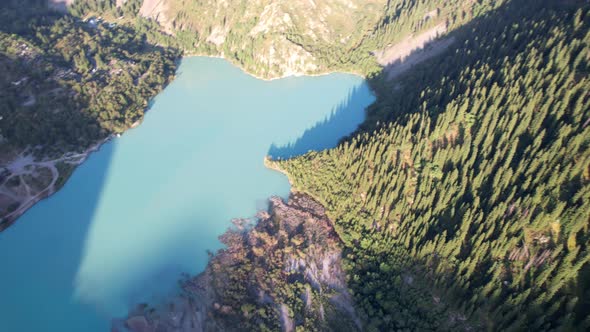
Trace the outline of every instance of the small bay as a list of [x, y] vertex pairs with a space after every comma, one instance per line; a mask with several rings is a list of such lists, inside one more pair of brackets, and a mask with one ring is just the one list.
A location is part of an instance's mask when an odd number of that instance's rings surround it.
[[218, 237], [230, 226], [232, 218], [253, 217], [258, 210], [266, 208], [268, 198], [273, 195], [288, 197], [289, 184], [285, 176], [265, 168], [263, 162], [264, 156], [287, 157], [335, 146], [340, 138], [352, 132], [364, 119], [364, 110], [374, 99], [363, 79], [357, 76], [338, 73], [314, 77], [293, 77], [265, 82], [252, 77], [222, 59], [191, 57], [182, 60], [177, 77], [154, 101], [142, 124], [105, 144], [77, 169], [63, 188], [25, 213], [15, 224], [0, 235], [0, 312], [2, 331], [108, 331], [110, 317], [124, 315], [130, 305], [144, 301], [156, 301], [172, 292], [182, 272], [193, 274], [201, 272], [208, 261], [207, 251], [213, 252], [221, 247]]

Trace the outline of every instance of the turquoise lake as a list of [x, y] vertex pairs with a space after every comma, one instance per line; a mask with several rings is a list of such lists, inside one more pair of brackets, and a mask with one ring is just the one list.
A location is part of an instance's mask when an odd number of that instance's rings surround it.
[[364, 118], [364, 110], [374, 99], [363, 78], [347, 74], [333, 74], [315, 77], [294, 77], [270, 81], [257, 80], [222, 59], [192, 57], [182, 60], [176, 79], [155, 98], [142, 124], [105, 144], [77, 169], [61, 191], [33, 207], [11, 227], [0, 234], [0, 314], [2, 330], [23, 332], [54, 331], [109, 331], [111, 317], [125, 315], [129, 306], [142, 301], [155, 301], [174, 291], [181, 272], [193, 274], [202, 271], [207, 262], [207, 252], [221, 248], [218, 238], [231, 224], [231, 218], [253, 217], [259, 209], [266, 209], [269, 196], [276, 195], [287, 198], [290, 186], [284, 175], [264, 168], [264, 156], [285, 157], [335, 146], [340, 138], [352, 132]]

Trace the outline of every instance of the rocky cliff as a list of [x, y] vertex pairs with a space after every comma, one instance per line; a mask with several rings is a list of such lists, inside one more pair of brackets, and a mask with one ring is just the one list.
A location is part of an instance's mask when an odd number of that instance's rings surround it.
[[312, 74], [325, 71], [326, 65], [314, 48], [320, 45], [338, 49], [341, 53], [349, 51], [359, 43], [365, 35], [373, 30], [382, 17], [386, 0], [310, 0], [306, 1], [266, 0], [245, 1], [241, 0], [209, 0], [195, 1], [173, 0], [145, 0], [140, 11], [143, 16], [155, 19], [168, 31], [192, 32], [198, 36], [196, 44], [200, 52], [217, 52], [221, 55], [238, 62], [247, 70], [265, 78], [304, 74]]
[[184, 293], [166, 303], [153, 306], [142, 305], [131, 311], [128, 317], [114, 322], [113, 331], [178, 331], [259, 330], [265, 327], [273, 330], [292, 331], [299, 327], [306, 329], [313, 327], [329, 330], [360, 329], [360, 321], [355, 312], [347, 286], [341, 259], [342, 253], [340, 242], [325, 214], [324, 208], [307, 195], [293, 194], [287, 203], [276, 197], [270, 200], [270, 210], [259, 213], [259, 220], [255, 225], [242, 221], [236, 222], [236, 227], [219, 237], [227, 247], [212, 256], [205, 272], [182, 282]]

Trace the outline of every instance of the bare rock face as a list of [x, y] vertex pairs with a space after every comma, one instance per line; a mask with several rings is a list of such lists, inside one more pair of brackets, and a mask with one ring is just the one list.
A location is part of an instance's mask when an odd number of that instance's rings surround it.
[[150, 326], [144, 316], [135, 316], [128, 319], [127, 318], [126, 324], [131, 330], [139, 332], [152, 332], [154, 331], [153, 326]]
[[72, 4], [75, 0], [48, 0], [48, 7], [61, 12], [67, 12], [67, 7]]
[[316, 0], [302, 1], [280, 0], [213, 0], [193, 1], [171, 0], [144, 0], [140, 13], [145, 17], [154, 19], [160, 23], [166, 31], [190, 31], [198, 34], [200, 44], [207, 44], [217, 50], [220, 54], [238, 62], [249, 72], [265, 78], [273, 78], [294, 75], [321, 73], [323, 64], [306, 45], [312, 44], [330, 47], [348, 49], [357, 45], [364, 36], [364, 31], [371, 31], [380, 22], [386, 0]]
[[144, 0], [141, 7], [139, 12], [142, 16], [156, 20], [159, 23], [165, 28], [170, 28], [169, 21], [166, 15], [166, 1], [158, 0]]
[[[341, 262], [341, 250], [340, 241], [326, 215], [323, 207], [307, 195], [293, 194], [287, 204], [277, 197], [270, 198], [270, 211], [258, 215], [260, 219], [254, 227], [235, 227], [219, 237], [226, 247], [214, 255], [203, 273], [195, 277], [187, 277], [182, 284], [184, 293], [164, 303], [149, 306], [143, 305], [131, 311], [127, 319], [116, 321], [127, 330], [138, 332], [151, 331], [163, 332], [172, 331], [209, 331], [248, 330], [263, 325], [269, 328], [292, 331], [307, 324], [320, 324], [336, 331], [346, 324], [348, 330], [361, 329], [360, 320], [356, 315], [351, 296], [348, 292]], [[292, 304], [301, 301], [301, 306]]]

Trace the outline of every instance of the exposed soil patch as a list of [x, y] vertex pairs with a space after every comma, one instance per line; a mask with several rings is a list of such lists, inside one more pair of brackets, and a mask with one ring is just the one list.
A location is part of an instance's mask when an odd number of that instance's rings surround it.
[[383, 50], [375, 52], [376, 59], [380, 64], [384, 66], [387, 73], [387, 78], [391, 80], [410, 69], [415, 65], [425, 60], [435, 56], [441, 53], [449, 47], [454, 41], [454, 37], [441, 38], [447, 31], [446, 23], [442, 23], [417, 35], [411, 35], [400, 42]]
[[4, 155], [4, 159], [0, 160], [4, 166], [0, 167], [0, 232], [5, 229], [30, 207], [40, 200], [52, 194], [58, 189], [61, 184], [63, 174], [59, 171], [64, 167], [57, 167], [64, 164], [72, 167], [76, 166], [83, 162], [90, 153], [98, 149], [109, 137], [93, 146], [86, 151], [81, 153], [67, 153], [60, 157], [55, 159], [47, 159], [37, 160], [32, 149], [27, 149], [16, 155]]

